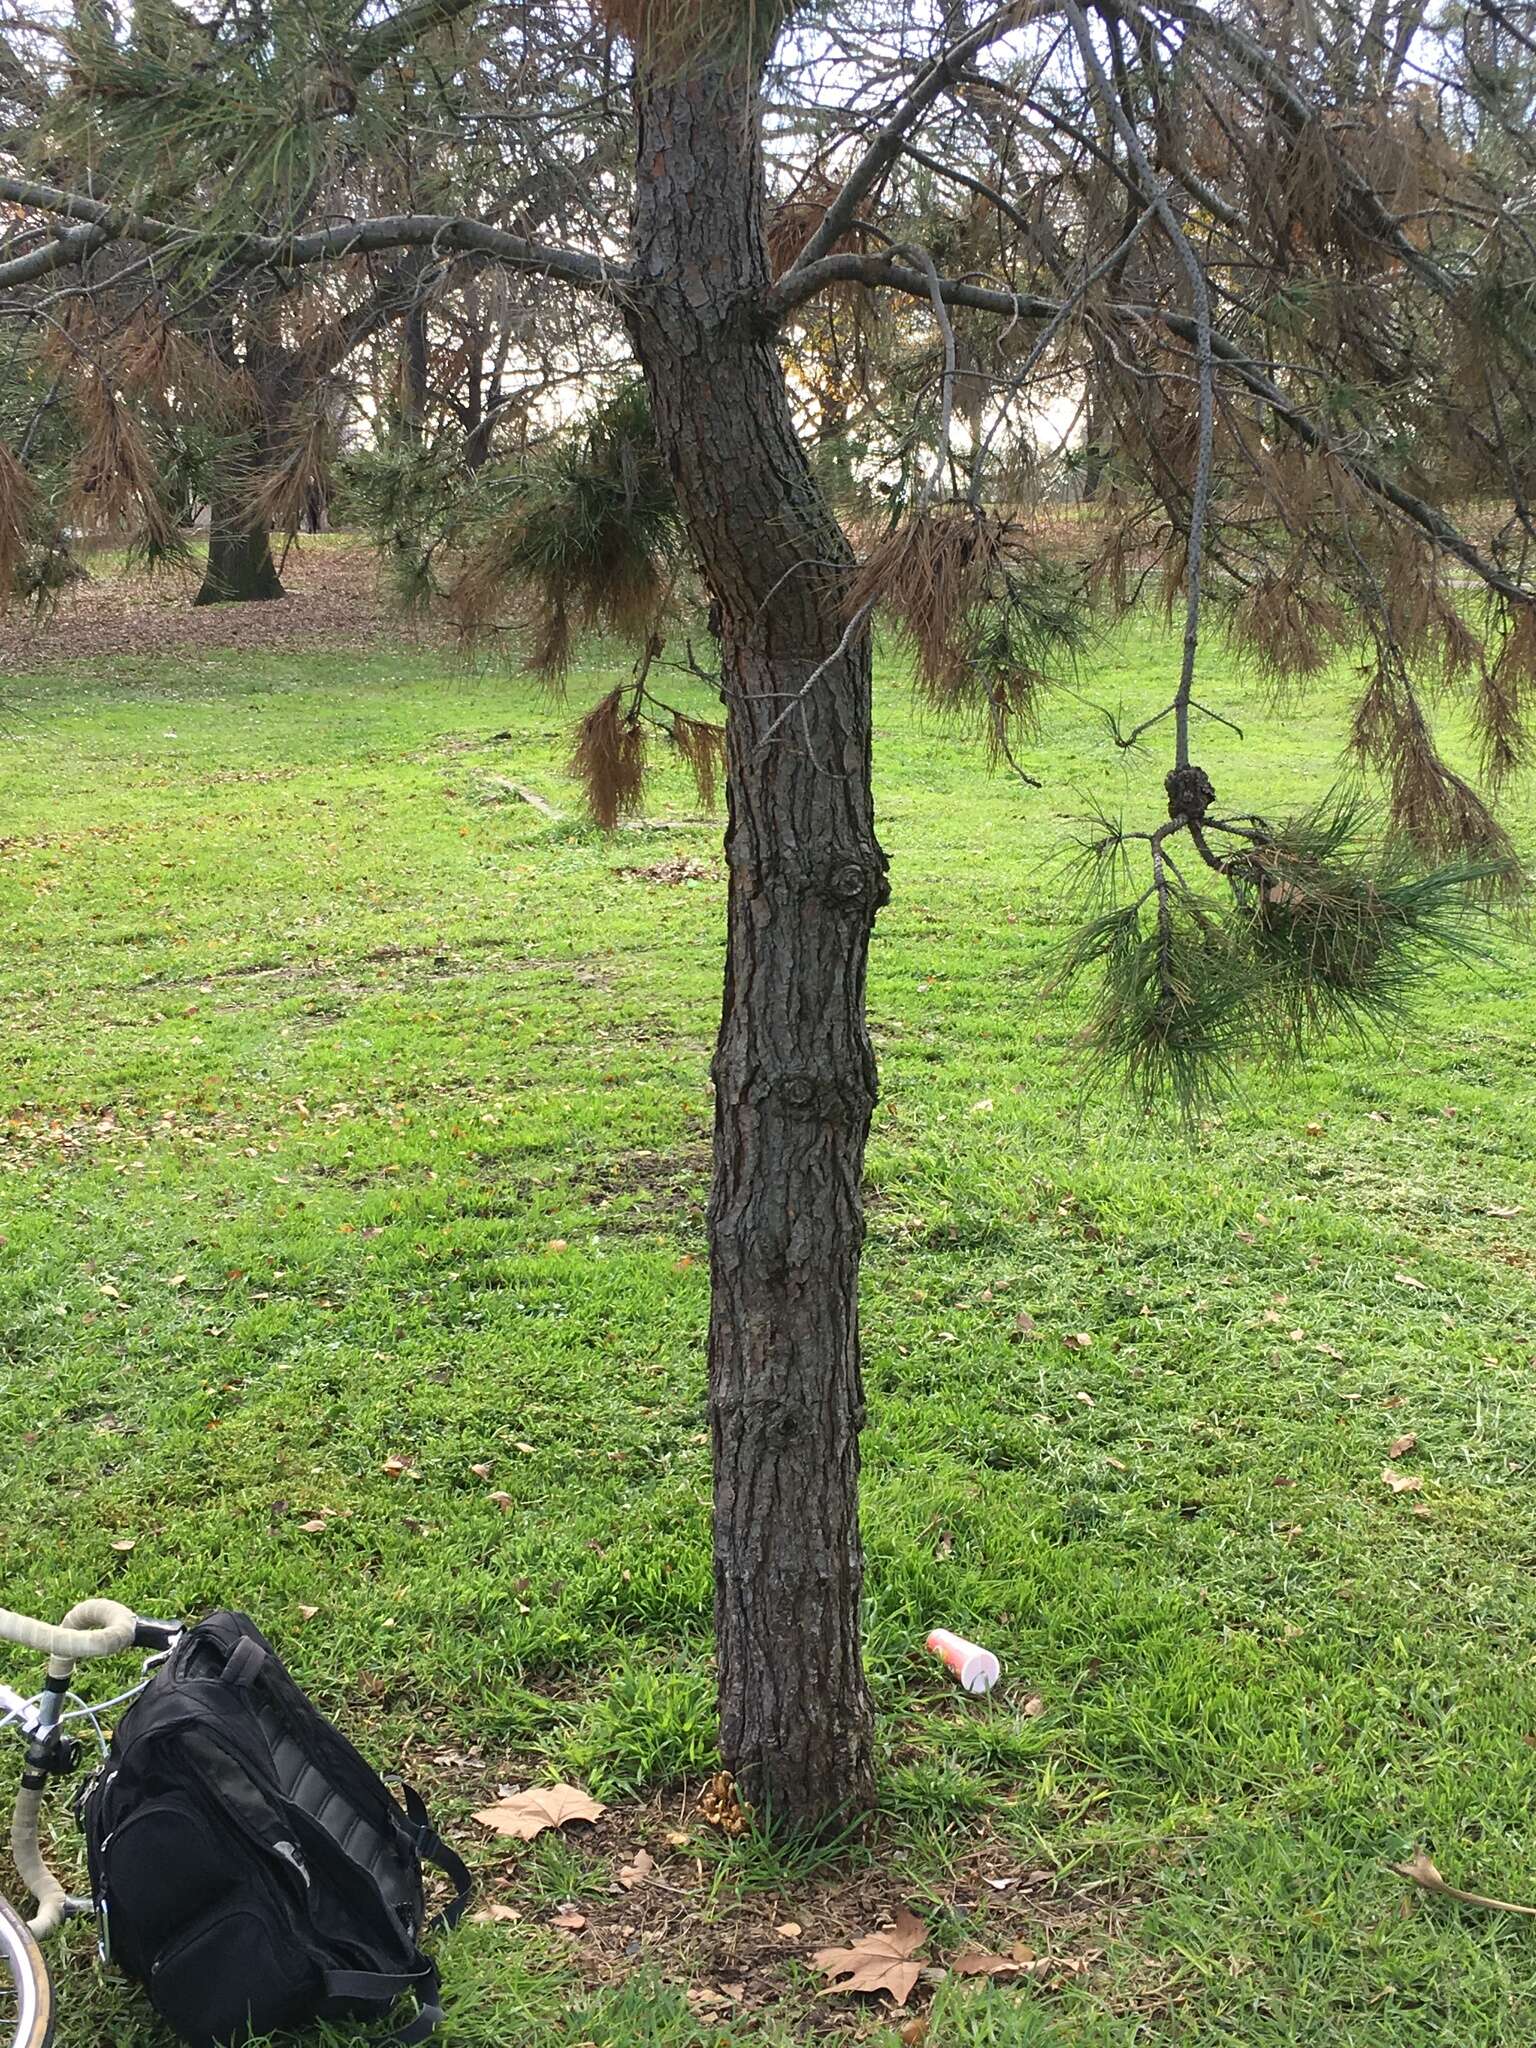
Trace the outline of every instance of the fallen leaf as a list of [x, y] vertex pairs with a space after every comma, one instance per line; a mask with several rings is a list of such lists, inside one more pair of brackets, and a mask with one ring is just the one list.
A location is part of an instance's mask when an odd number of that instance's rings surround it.
[[1024, 1700], [1018, 1711], [1024, 1718], [1037, 1718], [1044, 1714], [1046, 1707], [1044, 1699], [1039, 1694], [1032, 1694]]
[[687, 2002], [696, 2012], [705, 2013], [727, 2007], [735, 2001], [723, 1991], [707, 1986], [689, 1987], [686, 1994]]
[[1417, 1291], [1428, 1291], [1427, 1284], [1414, 1276], [1400, 1272], [1394, 1272], [1392, 1277], [1395, 1283]]
[[789, 1920], [776, 1926], [774, 1930], [777, 1935], [786, 1940], [792, 1940], [801, 1936], [803, 1932], [801, 1924], [793, 1920]]
[[1409, 1475], [1398, 1472], [1389, 1464], [1384, 1464], [1381, 1473], [1381, 1480], [1395, 1495], [1422, 1490], [1424, 1482], [1421, 1475]]
[[586, 1916], [573, 1910], [566, 1910], [552, 1916], [551, 1925], [564, 1931], [576, 1933], [583, 1931], [587, 1925]]
[[1063, 1342], [1067, 1348], [1081, 1351], [1090, 1348], [1093, 1340], [1091, 1334], [1082, 1332], [1064, 1335]]
[[510, 1512], [515, 1503], [511, 1495], [503, 1491], [496, 1491], [488, 1494], [487, 1499], [498, 1507], [504, 1514]]
[[1016, 1957], [971, 1950], [967, 1950], [951, 1959], [950, 1967], [957, 1975], [968, 1976], [984, 1975], [990, 1977], [1019, 1975], [1027, 1966]]
[[120, 1539], [112, 1542], [110, 1546], [113, 1551], [122, 1554], [130, 1553], [136, 1546], [137, 1539]]
[[1492, 1217], [1503, 1218], [1511, 1218], [1522, 1213], [1521, 1205], [1507, 1205], [1487, 1204], [1485, 1213]]
[[1106, 1456], [1105, 1462], [1111, 1468], [1124, 1473], [1128, 1468], [1125, 1462], [1113, 1456]]
[[382, 1469], [386, 1476], [397, 1477], [407, 1474], [411, 1469], [408, 1462], [396, 1455], [390, 1455], [384, 1462]]
[[1293, 1488], [1297, 1483], [1294, 1478], [1284, 1475], [1277, 1475], [1271, 1482], [1272, 1487], [1283, 1489]]
[[562, 1253], [568, 1249], [568, 1241], [560, 1238], [553, 1238], [547, 1241], [546, 1249], [552, 1253]]
[[531, 1840], [548, 1829], [561, 1827], [573, 1821], [595, 1822], [607, 1809], [576, 1786], [561, 1783], [553, 1786], [531, 1788], [524, 1792], [505, 1797], [492, 1806], [475, 1813], [473, 1817], [477, 1823], [506, 1838]]
[[1039, 1334], [1037, 1325], [1034, 1318], [1026, 1311], [1021, 1310], [1015, 1317], [1014, 1326], [1015, 1334], [1034, 1337]]
[[1413, 1432], [1405, 1432], [1394, 1439], [1388, 1448], [1387, 1457], [1393, 1460], [1404, 1457], [1416, 1449], [1418, 1445], [1417, 1435]]
[[321, 1533], [325, 1531], [327, 1523], [323, 1517], [315, 1517], [300, 1523], [300, 1529], [305, 1533]]
[[927, 2036], [929, 2024], [927, 2017], [922, 2014], [908, 2021], [899, 2029], [898, 2038], [904, 2044], [904, 2048], [920, 2048]]
[[828, 1977], [830, 1993], [886, 1993], [898, 2007], [905, 2005], [922, 1972], [923, 1964], [911, 1959], [927, 1940], [927, 1927], [906, 1909], [898, 1909], [893, 1927], [866, 1935], [847, 1948], [825, 1948], [814, 1953], [811, 1963]]
[[1091, 1409], [1097, 1406], [1095, 1399], [1085, 1391], [1078, 1391], [1075, 1398], [1081, 1404]]
[[300, 1603], [297, 1610], [301, 1618], [307, 1621], [315, 1618], [320, 1611], [318, 1607]]
[[678, 1830], [669, 1830], [666, 1835], [666, 1840], [669, 1846], [680, 1849], [690, 1845], [691, 1837], [686, 1831]]
[[492, 1475], [493, 1467], [488, 1463], [475, 1463], [470, 1468], [472, 1475], [482, 1480], [488, 1480]]
[[1429, 1857], [1418, 1850], [1407, 1862], [1388, 1865], [1392, 1871], [1431, 1893], [1447, 1897], [1467, 1905], [1536, 1918], [1536, 1905], [1502, 1900], [1452, 1886], [1443, 1877]]
[[998, 1892], [1006, 1892], [1020, 1881], [1015, 1877], [996, 1878], [986, 1877], [982, 1881], [991, 1889]]
[[185, 1273], [178, 1273], [168, 1278], [165, 1284], [172, 1289], [179, 1289], [186, 1286], [188, 1277]]
[[515, 1909], [500, 1902], [492, 1902], [470, 1916], [473, 1923], [479, 1924], [502, 1923], [517, 1923], [521, 1921], [522, 1915]]
[[655, 1861], [649, 1852], [643, 1849], [636, 1851], [630, 1862], [620, 1867], [618, 1874], [618, 1880], [625, 1890], [631, 1890], [644, 1883], [655, 1868]]
[[534, 1455], [536, 1451], [536, 1446], [529, 1442], [523, 1441], [516, 1441], [513, 1446], [515, 1450], [524, 1455]]

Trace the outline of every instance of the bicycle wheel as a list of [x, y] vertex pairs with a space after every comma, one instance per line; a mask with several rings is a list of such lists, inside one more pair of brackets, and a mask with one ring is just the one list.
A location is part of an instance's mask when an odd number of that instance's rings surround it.
[[53, 2011], [51, 1987], [44, 1957], [24, 1923], [4, 1900], [0, 1898], [0, 2048], [48, 2048], [53, 2036]]

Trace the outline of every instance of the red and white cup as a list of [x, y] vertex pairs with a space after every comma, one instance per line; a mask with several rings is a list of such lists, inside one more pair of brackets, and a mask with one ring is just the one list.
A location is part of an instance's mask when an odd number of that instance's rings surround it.
[[947, 1629], [936, 1628], [926, 1637], [926, 1648], [941, 1659], [968, 1693], [982, 1695], [991, 1690], [1000, 1680], [1000, 1662], [993, 1653]]

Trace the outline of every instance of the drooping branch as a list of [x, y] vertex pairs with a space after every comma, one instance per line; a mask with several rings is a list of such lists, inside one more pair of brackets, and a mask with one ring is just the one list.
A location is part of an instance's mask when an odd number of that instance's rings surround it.
[[1201, 616], [1201, 574], [1213, 465], [1215, 400], [1210, 293], [1206, 275], [1148, 159], [1135, 129], [1105, 77], [1087, 19], [1075, 0], [1063, 0], [1089, 74], [1132, 164], [1146, 204], [1152, 209], [1174, 247], [1187, 279], [1193, 308], [1199, 391], [1199, 415], [1196, 466], [1186, 533], [1186, 620], [1180, 681], [1174, 703], [1177, 768], [1189, 768], [1189, 726]]
[[[1402, 515], [1428, 538], [1468, 567], [1487, 587], [1512, 602], [1525, 606], [1532, 594], [1504, 573], [1438, 509], [1395, 481], [1365, 455], [1330, 436], [1275, 384], [1264, 367], [1214, 327], [1209, 342], [1212, 357], [1229, 370], [1308, 450], [1329, 456], [1367, 492]], [[876, 253], [847, 252], [822, 257], [813, 270], [787, 274], [766, 298], [765, 312], [778, 321], [831, 284], [847, 282], [899, 291], [905, 296], [928, 299], [931, 287], [923, 273]], [[959, 279], [944, 279], [939, 287], [946, 304], [994, 314], [1010, 321], [1053, 321], [1061, 312], [1063, 302], [1033, 294], [1017, 294]], [[1176, 309], [1141, 302], [1113, 302], [1093, 307], [1094, 317], [1108, 325], [1137, 323], [1161, 327], [1199, 352], [1200, 323]]]

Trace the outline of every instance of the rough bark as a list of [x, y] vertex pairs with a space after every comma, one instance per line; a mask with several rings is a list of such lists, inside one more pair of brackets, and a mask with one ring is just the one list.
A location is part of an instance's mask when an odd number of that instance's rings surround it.
[[728, 944], [723, 1010], [713, 1072], [716, 1091], [711, 1247], [710, 1391], [715, 1474], [714, 1567], [722, 1758], [770, 1825], [824, 1830], [867, 1808], [872, 1794], [872, 1715], [860, 1654], [861, 1555], [857, 1502], [861, 1383], [857, 1299], [863, 1154], [877, 1083], [863, 1006], [869, 932], [887, 886], [872, 814], [869, 646], [861, 638], [841, 654], [849, 546], [815, 484], [792, 425], [780, 361], [758, 311], [767, 285], [755, 79], [747, 67], [701, 62], [640, 75], [634, 292], [626, 314], [652, 397], [656, 427], [719, 621], [728, 735]]
[[245, 523], [248, 515], [243, 507], [215, 502], [211, 509], [208, 554], [204, 579], [193, 601], [195, 605], [231, 602], [267, 601], [286, 596], [271, 552], [269, 532], [265, 525], [253, 526]]

